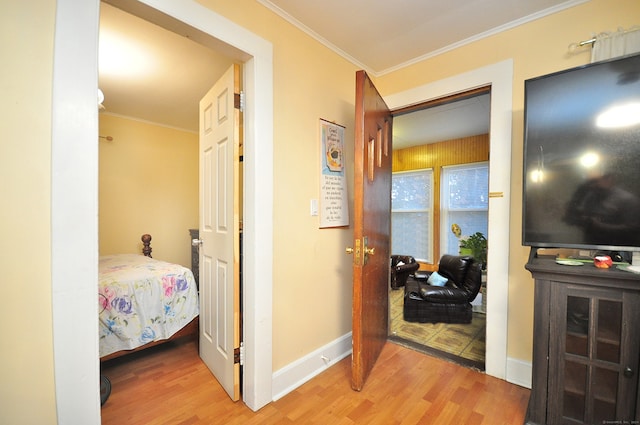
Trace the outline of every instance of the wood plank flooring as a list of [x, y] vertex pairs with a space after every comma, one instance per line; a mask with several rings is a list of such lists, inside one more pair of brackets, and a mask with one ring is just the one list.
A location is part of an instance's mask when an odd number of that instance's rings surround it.
[[112, 394], [102, 409], [102, 425], [183, 424], [316, 424], [320, 425], [377, 424], [383, 425], [400, 424], [457, 424], [500, 425], [522, 424], [529, 396], [529, 390], [443, 360], [428, 356], [392, 343], [387, 343], [363, 390], [357, 393], [350, 388], [350, 358], [345, 359], [281, 399], [253, 412], [241, 402], [233, 403], [199, 358], [195, 341], [187, 340], [103, 363], [102, 373], [112, 381]]

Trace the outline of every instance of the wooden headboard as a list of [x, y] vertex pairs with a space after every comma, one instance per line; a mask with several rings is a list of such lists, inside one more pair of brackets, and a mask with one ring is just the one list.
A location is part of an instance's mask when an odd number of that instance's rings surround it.
[[143, 243], [143, 247], [142, 251], [144, 255], [150, 258], [152, 258], [151, 251], [152, 253], [152, 247], [151, 249], [150, 243], [152, 239], [151, 235], [147, 234], [143, 234], [141, 238], [141, 240]]

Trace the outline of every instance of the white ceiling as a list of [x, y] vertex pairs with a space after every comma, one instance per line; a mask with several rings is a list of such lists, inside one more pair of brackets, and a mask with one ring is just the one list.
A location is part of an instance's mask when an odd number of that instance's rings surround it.
[[393, 120], [393, 149], [399, 149], [419, 145], [489, 133], [490, 121], [490, 94], [484, 94], [479, 96], [456, 101], [439, 106], [432, 107], [408, 114], [395, 116]]
[[[380, 75], [473, 41], [589, 0], [348, 0], [257, 0], [372, 75]], [[198, 101], [233, 61], [230, 57], [160, 27], [103, 2], [101, 6], [99, 56], [99, 85], [105, 95], [104, 105], [107, 113], [122, 115], [197, 132]], [[429, 109], [422, 113], [414, 113], [396, 117], [394, 121], [394, 149], [415, 143], [414, 136], [419, 135], [420, 143], [486, 133], [489, 125], [489, 95]]]
[[100, 13], [99, 58], [99, 86], [105, 96], [104, 104], [105, 112], [117, 114], [193, 131], [198, 130], [198, 102], [212, 85], [232, 63], [231, 59], [189, 39], [132, 15], [103, 2]]
[[373, 75], [382, 74], [477, 40], [576, 5], [589, 0], [380, 0], [256, 0], [295, 24], [335, 50], [341, 52]]

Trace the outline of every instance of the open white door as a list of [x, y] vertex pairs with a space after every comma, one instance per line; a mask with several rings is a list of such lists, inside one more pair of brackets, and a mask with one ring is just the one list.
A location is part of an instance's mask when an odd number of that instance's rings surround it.
[[236, 106], [236, 95], [239, 91], [239, 65], [233, 65], [216, 83], [200, 102], [199, 146], [200, 176], [200, 222], [199, 227], [201, 243], [200, 252], [200, 357], [234, 401], [240, 398], [240, 373], [239, 354], [240, 340], [239, 317], [239, 180], [240, 110]]

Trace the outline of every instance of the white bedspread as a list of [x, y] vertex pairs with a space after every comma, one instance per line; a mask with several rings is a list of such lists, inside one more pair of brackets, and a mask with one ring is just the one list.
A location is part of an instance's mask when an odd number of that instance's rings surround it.
[[100, 257], [99, 268], [99, 320], [100, 356], [102, 357], [117, 351], [133, 349], [150, 342], [169, 338], [198, 315], [199, 309], [197, 287], [191, 270], [182, 266], [153, 259], [138, 254], [121, 254]]

